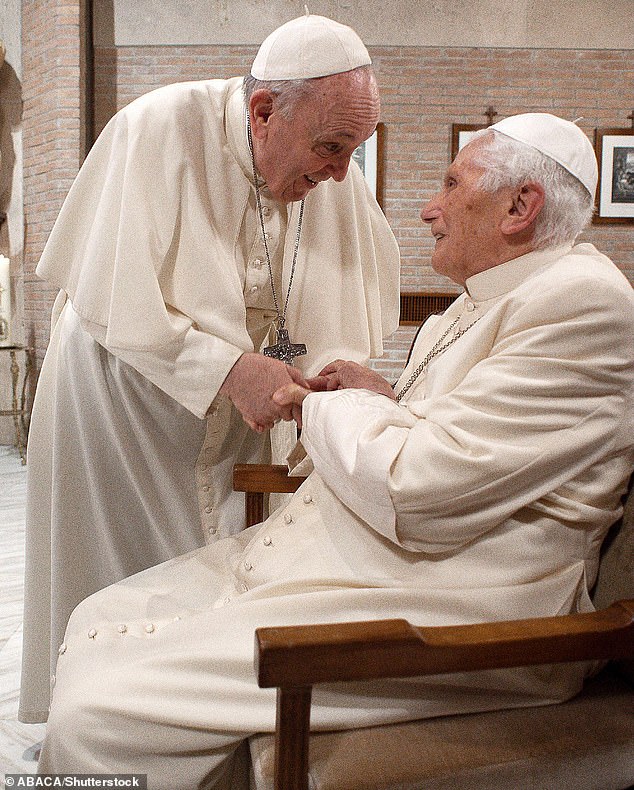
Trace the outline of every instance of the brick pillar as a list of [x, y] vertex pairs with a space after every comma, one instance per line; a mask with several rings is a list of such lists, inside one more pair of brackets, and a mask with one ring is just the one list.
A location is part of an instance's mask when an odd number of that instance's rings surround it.
[[35, 275], [35, 269], [58, 212], [84, 157], [86, 129], [85, 118], [85, 25], [87, 0], [23, 0], [22, 4], [24, 208], [25, 226], [24, 265], [25, 337], [29, 345], [35, 349], [39, 365], [45, 352], [49, 337], [50, 308], [56, 292]]

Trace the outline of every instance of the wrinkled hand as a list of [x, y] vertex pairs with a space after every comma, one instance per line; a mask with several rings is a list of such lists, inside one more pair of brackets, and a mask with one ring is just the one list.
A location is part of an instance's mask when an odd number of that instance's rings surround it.
[[307, 380], [308, 385], [314, 391], [332, 390], [350, 388], [366, 389], [388, 397], [395, 400], [395, 394], [390, 384], [379, 374], [374, 371], [355, 362], [343, 360], [335, 360], [321, 370], [318, 376]]
[[281, 388], [294, 383], [307, 387], [309, 386], [300, 372], [280, 361], [257, 353], [245, 353], [240, 357], [231, 370], [220, 388], [220, 392], [226, 395], [240, 412], [245, 422], [255, 431], [260, 433], [272, 428], [277, 420], [284, 419], [281, 406], [273, 400], [272, 395]]
[[296, 421], [298, 427], [302, 428], [302, 405], [305, 398], [310, 392], [327, 391], [349, 388], [367, 389], [395, 400], [395, 394], [389, 383], [379, 374], [352, 361], [336, 360], [321, 370], [318, 376], [307, 379], [303, 382], [298, 382], [286, 385], [273, 394], [273, 401], [279, 405], [282, 419], [288, 421], [292, 419]]

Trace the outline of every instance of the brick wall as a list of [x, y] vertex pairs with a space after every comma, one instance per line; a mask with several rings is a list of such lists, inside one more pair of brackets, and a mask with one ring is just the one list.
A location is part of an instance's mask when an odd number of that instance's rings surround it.
[[[594, 127], [625, 127], [631, 110], [631, 87], [634, 82], [634, 64], [630, 50], [602, 50], [394, 47], [370, 47], [382, 95], [382, 120], [387, 124], [384, 210], [400, 245], [402, 257], [402, 290], [460, 290], [432, 271], [429, 261], [433, 241], [418, 217], [422, 203], [434, 193], [450, 157], [452, 123], [486, 123], [485, 110], [492, 105], [501, 117], [524, 111], [549, 111], [570, 119], [583, 118], [579, 125], [592, 138]], [[246, 72], [255, 53], [255, 47], [192, 46], [188, 47], [131, 47], [96, 50], [96, 125], [98, 131], [112, 113], [142, 93], [174, 81], [235, 76]], [[634, 285], [634, 250], [632, 225], [594, 225], [583, 236], [616, 261]], [[402, 367], [414, 330], [403, 326], [388, 343], [385, 358], [373, 366], [389, 377], [395, 377]]]
[[22, 9], [23, 85], [23, 160], [25, 239], [23, 266], [26, 340], [41, 360], [47, 345], [51, 304], [56, 292], [36, 277], [34, 271], [49, 233], [82, 159], [82, 77], [80, 40], [81, 10], [79, 0], [23, 0]]

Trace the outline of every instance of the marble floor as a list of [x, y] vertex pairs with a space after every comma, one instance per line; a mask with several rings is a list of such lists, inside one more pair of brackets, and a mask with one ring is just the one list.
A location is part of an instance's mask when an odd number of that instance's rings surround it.
[[21, 657], [24, 556], [24, 534], [26, 475], [26, 467], [22, 465], [17, 450], [11, 447], [0, 446], [0, 777], [6, 773], [35, 773], [36, 764], [33, 754], [33, 748], [43, 737], [44, 725], [26, 725], [17, 721], [18, 696]]

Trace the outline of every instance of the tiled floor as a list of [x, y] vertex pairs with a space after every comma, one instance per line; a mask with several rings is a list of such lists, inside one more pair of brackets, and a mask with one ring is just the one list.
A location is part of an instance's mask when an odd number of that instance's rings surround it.
[[36, 766], [34, 759], [29, 757], [34, 745], [42, 739], [45, 725], [26, 725], [17, 721], [18, 696], [21, 655], [24, 554], [24, 532], [26, 477], [26, 467], [22, 466], [16, 449], [0, 445], [0, 776], [5, 773], [34, 773]]

